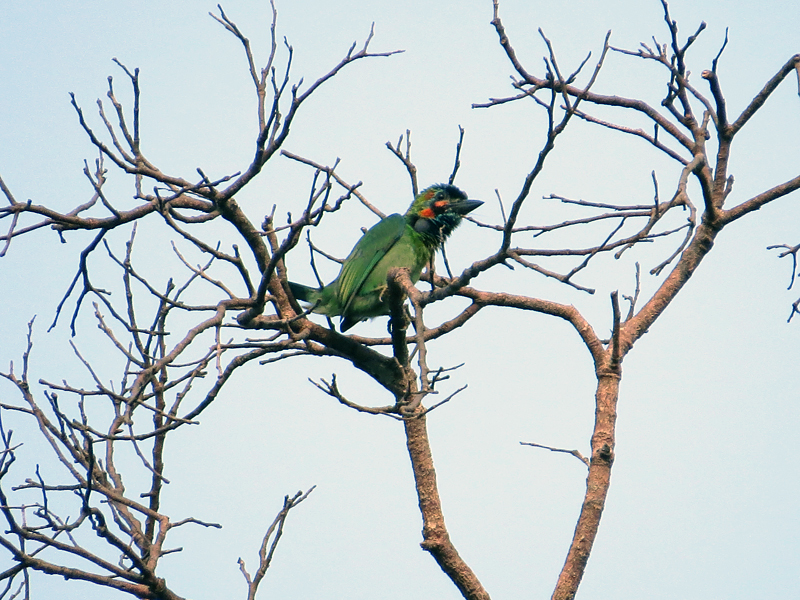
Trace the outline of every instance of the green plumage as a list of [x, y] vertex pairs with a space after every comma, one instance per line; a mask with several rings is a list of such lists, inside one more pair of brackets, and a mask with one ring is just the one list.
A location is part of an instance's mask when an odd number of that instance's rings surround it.
[[331, 283], [320, 289], [289, 282], [289, 286], [296, 299], [313, 305], [313, 312], [333, 316], [341, 316], [340, 331], [346, 331], [358, 322], [378, 316], [389, 314], [389, 306], [385, 296], [387, 274], [393, 267], [409, 268], [411, 280], [416, 283], [424, 268], [444, 241], [460, 223], [463, 216], [481, 205], [480, 201], [467, 199], [467, 195], [453, 185], [437, 184], [420, 193], [404, 215], [394, 214], [383, 219], [365, 233], [347, 257], [337, 278]]

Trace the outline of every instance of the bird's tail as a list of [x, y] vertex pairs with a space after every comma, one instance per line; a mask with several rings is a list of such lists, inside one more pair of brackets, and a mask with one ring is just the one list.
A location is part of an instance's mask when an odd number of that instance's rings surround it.
[[316, 303], [319, 299], [321, 290], [289, 281], [288, 284], [291, 291], [296, 300], [306, 302], [312, 304]]

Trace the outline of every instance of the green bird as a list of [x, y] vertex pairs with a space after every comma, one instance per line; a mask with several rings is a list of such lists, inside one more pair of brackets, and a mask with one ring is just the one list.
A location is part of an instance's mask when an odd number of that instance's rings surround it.
[[404, 215], [394, 214], [384, 218], [362, 236], [343, 263], [340, 273], [334, 281], [320, 289], [289, 282], [290, 290], [296, 299], [313, 305], [312, 312], [332, 316], [341, 316], [340, 331], [345, 332], [358, 322], [378, 316], [389, 314], [390, 310], [386, 294], [388, 272], [394, 267], [409, 268], [411, 281], [417, 283], [425, 266], [430, 263], [436, 251], [459, 224], [463, 216], [482, 205], [482, 201], [468, 199], [466, 194], [453, 185], [437, 184], [429, 187], [419, 194]]

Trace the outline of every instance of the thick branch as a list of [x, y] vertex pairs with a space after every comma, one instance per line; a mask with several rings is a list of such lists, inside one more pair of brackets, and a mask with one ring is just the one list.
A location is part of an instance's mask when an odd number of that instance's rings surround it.
[[794, 54], [783, 66], [764, 86], [742, 113], [730, 127], [730, 135], [734, 136], [754, 114], [762, 107], [769, 97], [786, 77], [787, 75], [800, 66], [800, 54]]
[[[449, 576], [466, 600], [489, 600], [490, 597], [474, 573], [459, 555], [452, 543], [444, 521], [444, 517], [437, 487], [435, 471], [426, 426], [426, 418], [422, 417], [404, 421], [408, 450], [412, 465], [420, 509], [423, 520], [423, 541], [420, 546], [430, 553], [440, 567]], [[422, 411], [422, 407], [418, 407], [417, 411]]]

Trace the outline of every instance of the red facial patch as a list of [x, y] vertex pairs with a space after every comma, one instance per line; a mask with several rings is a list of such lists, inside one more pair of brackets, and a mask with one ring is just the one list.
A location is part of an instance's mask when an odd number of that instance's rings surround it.
[[426, 218], [433, 218], [435, 215], [434, 211], [430, 208], [426, 208], [422, 210], [421, 210], [419, 214], [421, 217]]
[[446, 200], [439, 200], [434, 203], [434, 207], [435, 206], [438, 208], [442, 208], [448, 205], [448, 201]]

